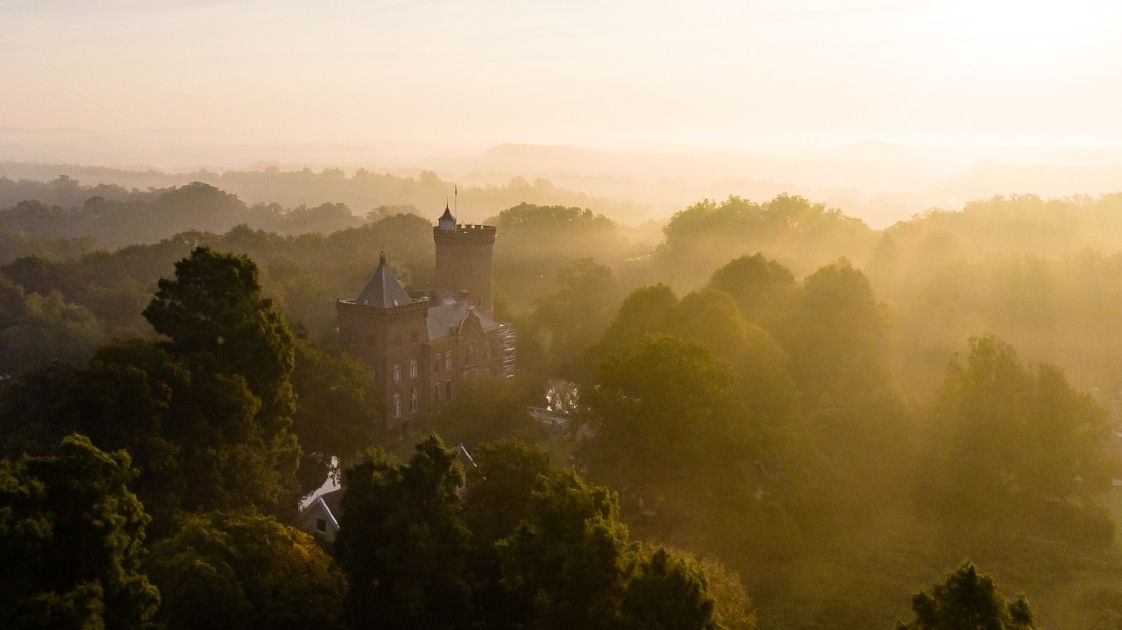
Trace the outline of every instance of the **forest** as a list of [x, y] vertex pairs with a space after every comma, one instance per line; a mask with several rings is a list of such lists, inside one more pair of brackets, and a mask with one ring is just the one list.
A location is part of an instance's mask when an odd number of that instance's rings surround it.
[[[361, 363], [341, 348], [336, 329], [335, 300], [356, 296], [384, 253], [403, 285], [420, 289], [433, 283], [433, 225], [448, 195], [291, 198], [260, 183], [277, 180], [244, 174], [142, 190], [114, 185], [0, 179], [0, 429], [0, 554], [9, 566], [0, 581], [0, 627], [338, 628], [1122, 628], [1122, 369], [1122, 194], [1046, 199], [1028, 195], [978, 199], [956, 209], [929, 210], [879, 231], [840, 211], [801, 197], [700, 199], [652, 230], [625, 225], [590, 197], [550, 203], [507, 187], [484, 206], [499, 236], [495, 248], [496, 317], [519, 331], [515, 377], [478, 380], [404, 441], [384, 430], [384, 405]], [[295, 528], [301, 504], [330, 478], [345, 490], [337, 540], [328, 543]], [[569, 419], [561, 430], [543, 427], [526, 408], [547, 405]]]

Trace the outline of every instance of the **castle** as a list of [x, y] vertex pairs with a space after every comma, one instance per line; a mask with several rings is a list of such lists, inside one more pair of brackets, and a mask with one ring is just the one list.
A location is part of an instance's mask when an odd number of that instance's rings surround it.
[[436, 262], [434, 290], [407, 292], [389, 268], [383, 252], [378, 267], [356, 299], [336, 301], [339, 331], [344, 347], [365, 363], [385, 402], [387, 429], [402, 435], [442, 405], [454, 400], [463, 382], [478, 375], [511, 376], [514, 368], [514, 334], [510, 327], [493, 320], [492, 264], [496, 227], [483, 225], [459, 225], [447, 207], [433, 229]]

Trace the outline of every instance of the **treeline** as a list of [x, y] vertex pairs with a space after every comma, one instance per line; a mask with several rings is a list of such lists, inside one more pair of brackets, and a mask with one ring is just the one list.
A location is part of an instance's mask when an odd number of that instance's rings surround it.
[[[7, 260], [22, 254], [20, 248], [37, 253], [53, 254], [56, 258], [72, 252], [65, 249], [66, 241], [74, 241], [72, 248], [89, 250], [94, 247], [115, 248], [133, 244], [154, 243], [178, 233], [192, 231], [223, 233], [238, 225], [245, 225], [282, 235], [312, 233], [330, 233], [363, 224], [364, 220], [354, 215], [345, 204], [326, 203], [311, 207], [302, 206], [286, 209], [275, 203], [248, 206], [237, 197], [200, 182], [169, 189], [153, 189], [143, 192], [111, 186], [83, 187], [64, 177], [41, 186], [40, 197], [20, 201], [10, 208], [0, 212], [0, 232], [6, 235], [5, 249], [0, 250], [0, 260]], [[82, 196], [82, 201], [66, 206], [43, 201], [42, 198], [73, 197], [72, 189]], [[368, 218], [378, 219], [388, 214], [412, 208], [382, 208], [371, 209]], [[0, 179], [0, 188], [13, 183]]]
[[[250, 205], [276, 203], [289, 207], [316, 207], [328, 203], [343, 203], [361, 216], [380, 206], [412, 206], [418, 208], [442, 208], [456, 184], [430, 171], [421, 171], [413, 175], [382, 173], [360, 168], [349, 174], [337, 168], [286, 170], [270, 167], [259, 170], [229, 170], [220, 173], [204, 170], [187, 173], [166, 173], [154, 170], [138, 171], [71, 165], [45, 165], [0, 163], [0, 208], [10, 207], [23, 200], [36, 199], [50, 205], [77, 207], [94, 194], [107, 197], [122, 189], [143, 191], [176, 188], [195, 182], [205, 183], [235, 195]], [[559, 187], [545, 179], [527, 180], [521, 177], [514, 177], [502, 185], [459, 184], [459, 195], [466, 221], [476, 222], [520, 203], [594, 207], [614, 217], [638, 221], [646, 212], [644, 208]], [[79, 191], [74, 180], [103, 183], [86, 194]]]

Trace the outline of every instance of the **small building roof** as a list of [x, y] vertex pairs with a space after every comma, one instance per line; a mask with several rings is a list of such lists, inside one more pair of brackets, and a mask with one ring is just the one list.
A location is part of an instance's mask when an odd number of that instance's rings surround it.
[[453, 329], [458, 329], [471, 312], [474, 312], [484, 330], [491, 330], [499, 325], [467, 302], [460, 301], [445, 297], [436, 304], [429, 307], [427, 315], [427, 324], [429, 340], [433, 340], [451, 336]]
[[414, 301], [403, 288], [387, 264], [384, 253], [380, 258], [380, 264], [359, 295], [356, 299], [356, 303], [363, 305], [374, 306], [382, 308], [388, 308], [408, 304]]

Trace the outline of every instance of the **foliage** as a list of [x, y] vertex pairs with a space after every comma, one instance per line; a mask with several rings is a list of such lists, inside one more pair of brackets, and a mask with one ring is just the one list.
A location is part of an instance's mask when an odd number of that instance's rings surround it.
[[[675, 214], [664, 227], [664, 241], [656, 253], [655, 264], [661, 278], [675, 286], [700, 284], [714, 269], [732, 259], [753, 252], [766, 251], [802, 274], [840, 256], [864, 251], [872, 245], [875, 233], [859, 220], [799, 197], [782, 194], [761, 205], [733, 195], [721, 203], [705, 200]], [[691, 261], [690, 265], [682, 265], [680, 261]]]
[[342, 572], [310, 536], [269, 517], [250, 513], [220, 512], [196, 515], [186, 519], [174, 534], [155, 545], [145, 564], [146, 572], [163, 594], [158, 620], [169, 628], [230, 628], [257, 627], [295, 630], [310, 627], [338, 628], [342, 626], [342, 607], [346, 584]]
[[319, 487], [326, 480], [332, 456], [338, 457], [344, 462], [352, 459], [361, 451], [372, 446], [381, 434], [384, 422], [383, 403], [361, 363], [341, 352], [325, 350], [303, 339], [295, 342], [295, 364], [292, 381], [297, 400], [292, 429], [299, 440], [303, 453], [300, 472], [302, 490], [306, 492]]
[[176, 263], [175, 279], [161, 279], [155, 296], [144, 313], [156, 331], [170, 338], [169, 349], [173, 356], [187, 363], [194, 373], [218, 374], [219, 378], [242, 379], [261, 404], [252, 421], [280, 485], [273, 500], [276, 509], [297, 495], [295, 476], [300, 451], [295, 436], [289, 432], [295, 408], [295, 396], [291, 381], [294, 359], [293, 337], [284, 319], [261, 294], [256, 265], [248, 257], [216, 253], [206, 248], [196, 248], [189, 257]]
[[504, 584], [524, 601], [531, 611], [534, 628], [607, 628], [619, 613], [619, 601], [625, 589], [630, 557], [627, 528], [619, 520], [618, 504], [613, 494], [606, 489], [589, 485], [572, 472], [550, 477], [539, 477], [539, 488], [532, 493], [528, 516], [509, 536], [498, 543]]
[[80, 362], [89, 358], [95, 348], [106, 340], [105, 326], [86, 307], [66, 302], [57, 292], [46, 295], [25, 292], [23, 288], [0, 276], [0, 371], [0, 375], [17, 375], [52, 361]]
[[709, 287], [725, 293], [732, 297], [748, 321], [758, 323], [769, 329], [774, 327], [788, 315], [799, 288], [791, 271], [774, 260], [769, 260], [761, 252], [750, 256], [745, 255], [731, 261], [714, 272], [709, 281]]
[[140, 501], [126, 487], [136, 474], [125, 451], [109, 453], [98, 450], [84, 436], [72, 435], [63, 439], [54, 454], [38, 457], [24, 456], [15, 461], [0, 459], [0, 549], [6, 568], [0, 578], [0, 625], [5, 627], [78, 628], [134, 628], [151, 626], [160, 599], [157, 591], [139, 569], [148, 517]]
[[607, 326], [617, 299], [617, 285], [611, 269], [590, 258], [585, 258], [562, 268], [557, 273], [558, 291], [537, 299], [533, 316], [534, 323], [550, 335], [549, 351], [562, 366], [574, 360], [579, 353], [594, 342]]
[[886, 361], [887, 341], [885, 317], [864, 274], [843, 260], [820, 269], [805, 279], [793, 315], [778, 328], [777, 333], [790, 358], [790, 370], [804, 396], [812, 402], [822, 395], [845, 396], [869, 392], [884, 388], [888, 380]]
[[473, 597], [478, 615], [486, 627], [516, 627], [530, 617], [529, 605], [511, 594], [501, 583], [500, 560], [494, 543], [510, 534], [520, 522], [529, 517], [532, 491], [537, 487], [538, 479], [551, 473], [549, 457], [541, 448], [513, 439], [478, 444], [471, 452], [477, 466], [468, 468], [467, 488], [464, 499], [464, 520], [472, 535], [471, 567], [476, 583]]
[[674, 554], [664, 548], [659, 548], [640, 560], [621, 603], [622, 627], [640, 629], [698, 629], [713, 630], [724, 627], [715, 613], [715, 602], [707, 591], [708, 586], [704, 573], [690, 557]]
[[726, 476], [720, 471], [750, 457], [754, 440], [754, 430], [747, 420], [734, 373], [728, 364], [715, 358], [701, 346], [670, 337], [643, 340], [626, 354], [605, 360], [598, 388], [593, 394], [590, 403], [598, 424], [598, 433], [586, 455], [594, 472], [626, 486], [655, 487], [671, 483], [711, 483]]
[[[988, 520], [1016, 519], [1028, 524], [1041, 522], [1041, 511], [1054, 504], [1089, 505], [1109, 484], [1117, 465], [1105, 411], [1087, 395], [1074, 389], [1059, 369], [1044, 364], [1031, 371], [1019, 361], [1013, 348], [995, 336], [971, 338], [968, 358], [951, 362], [939, 398], [933, 426], [939, 450], [935, 460], [943, 471], [943, 500], [957, 511]], [[1077, 509], [1065, 526], [1077, 529], [1080, 513]], [[1113, 536], [1109, 529], [1096, 540], [1100, 544], [1108, 544]]]
[[471, 615], [470, 576], [468, 569], [469, 533], [464, 524], [458, 490], [464, 476], [453, 452], [445, 449], [438, 437], [430, 436], [418, 443], [414, 454], [406, 465], [392, 461], [382, 452], [374, 452], [344, 472], [343, 485], [345, 491], [336, 546], [336, 557], [349, 577], [350, 589], [345, 604], [351, 624], [361, 627], [428, 628], [461, 627]]
[[915, 620], [908, 624], [900, 624], [900, 630], [948, 630], [964, 628], [992, 628], [996, 630], [1029, 630], [1035, 627], [1032, 612], [1027, 600], [1022, 595], [1012, 602], [1005, 599], [997, 588], [992, 578], [977, 571], [973, 564], [967, 562], [948, 575], [945, 582], [933, 586], [931, 590], [919, 593], [912, 599], [912, 607], [916, 615]]
[[511, 379], [479, 377], [463, 383], [453, 400], [439, 407], [433, 415], [432, 424], [436, 432], [451, 443], [462, 444], [471, 449], [481, 442], [493, 441], [506, 437], [529, 439], [540, 436], [542, 429], [527, 415], [527, 404], [533, 401], [524, 389], [522, 382]]

